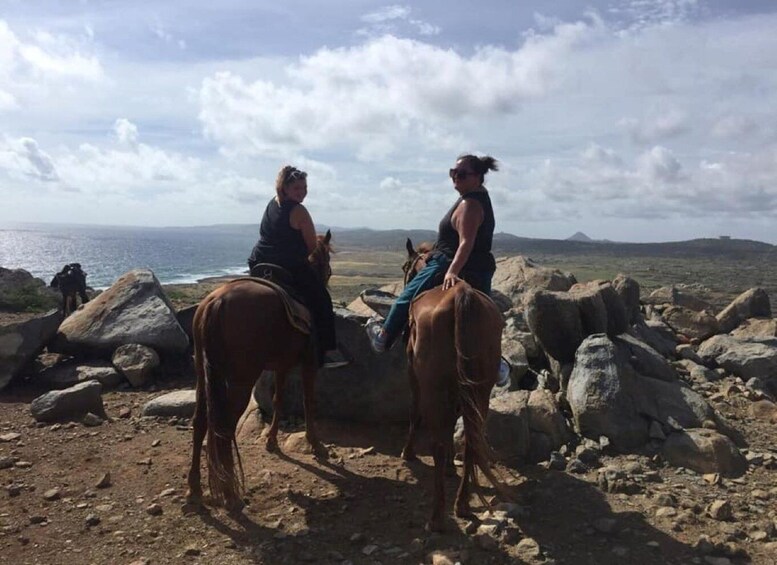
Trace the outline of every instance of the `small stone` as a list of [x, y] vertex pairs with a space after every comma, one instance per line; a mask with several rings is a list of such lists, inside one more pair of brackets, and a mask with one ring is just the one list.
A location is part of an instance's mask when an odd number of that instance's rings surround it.
[[720, 484], [720, 474], [718, 473], [708, 473], [703, 475], [703, 479], [709, 484], [714, 485]]
[[166, 497], [171, 496], [176, 493], [176, 489], [174, 488], [168, 488], [164, 490], [158, 495], [161, 497]]
[[579, 474], [584, 474], [588, 472], [588, 468], [583, 462], [576, 458], [571, 460], [570, 460], [567, 466], [567, 470], [572, 473]]
[[194, 545], [190, 545], [185, 548], [185, 549], [183, 553], [185, 556], [198, 556], [201, 554], [201, 550], [196, 546]]
[[163, 511], [162, 507], [158, 504], [157, 503], [153, 503], [146, 507], [146, 511], [149, 515], [153, 516], [157, 516], [162, 515]]
[[38, 515], [33, 515], [29, 517], [29, 523], [32, 524], [40, 524], [46, 522], [47, 522], [47, 517]]
[[12, 484], [7, 486], [6, 488], [9, 497], [13, 497], [18, 496], [21, 494], [21, 489], [20, 485]]
[[378, 548], [378, 546], [373, 544], [371, 544], [363, 547], [361, 551], [363, 554], [368, 556], [375, 552]]
[[151, 444], [152, 447], [157, 447], [161, 445], [161, 440], [159, 439], [155, 439]]
[[767, 540], [769, 538], [769, 534], [767, 532], [760, 530], [753, 532], [749, 536], [752, 541], [756, 541], [759, 542]]
[[351, 543], [355, 543], [359, 542], [363, 540], [364, 536], [362, 533], [356, 533], [352, 534], [349, 539]]
[[20, 439], [21, 435], [21, 434], [14, 432], [11, 432], [0, 435], [0, 442], [11, 442]]
[[438, 550], [433, 552], [429, 556], [429, 560], [432, 565], [455, 565], [458, 561], [458, 553], [454, 551], [450, 550], [446, 550], [442, 551]]
[[95, 487], [101, 489], [107, 488], [111, 486], [111, 476], [109, 472], [105, 472], [95, 484]]
[[612, 553], [619, 557], [624, 557], [629, 553], [629, 549], [625, 547], [621, 546], [615, 546], [611, 551], [612, 551]]
[[541, 550], [540, 546], [535, 539], [529, 537], [524, 538], [515, 546], [517, 551], [520, 555], [524, 557], [537, 558], [541, 556]]
[[98, 525], [101, 521], [99, 517], [95, 514], [89, 514], [85, 519], [85, 523], [87, 527], [93, 527]]
[[726, 557], [708, 556], [703, 557], [706, 564], [713, 565], [730, 565], [731, 563], [730, 559]]
[[733, 519], [733, 512], [730, 503], [726, 500], [715, 500], [706, 509], [708, 515], [712, 518], [721, 521]]
[[123, 407], [119, 412], [119, 418], [123, 419], [127, 419], [131, 416], [132, 412], [131, 408], [127, 407]]
[[673, 517], [677, 515], [676, 509], [671, 507], [660, 507], [656, 512], [656, 518], [664, 518]]
[[12, 457], [8, 456], [0, 456], [0, 470], [10, 468], [14, 466], [14, 460]]
[[61, 491], [57, 488], [53, 488], [46, 491], [43, 495], [44, 500], [49, 501], [55, 501], [61, 499]]
[[30, 468], [34, 465], [31, 462], [27, 461], [16, 461], [14, 464], [16, 468]]

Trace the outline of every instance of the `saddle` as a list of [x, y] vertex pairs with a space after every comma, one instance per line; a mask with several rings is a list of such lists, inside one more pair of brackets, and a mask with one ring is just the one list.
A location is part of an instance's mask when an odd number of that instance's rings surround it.
[[245, 277], [234, 280], [250, 280], [272, 289], [277, 292], [284, 306], [289, 323], [296, 329], [306, 335], [310, 335], [312, 331], [312, 319], [309, 309], [305, 306], [299, 293], [291, 286], [293, 279], [290, 272], [277, 265], [266, 263], [260, 263], [253, 266], [250, 271], [250, 277]]

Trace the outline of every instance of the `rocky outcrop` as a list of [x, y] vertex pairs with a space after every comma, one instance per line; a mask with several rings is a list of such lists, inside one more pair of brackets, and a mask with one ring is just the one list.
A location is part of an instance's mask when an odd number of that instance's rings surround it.
[[552, 291], [567, 291], [577, 282], [573, 275], [555, 269], [551, 269], [537, 265], [529, 258], [522, 256], [497, 259], [497, 268], [492, 281], [492, 288], [509, 297], [513, 304], [521, 304], [524, 293], [538, 289]]
[[628, 326], [635, 324], [641, 319], [640, 304], [640, 287], [638, 282], [632, 278], [623, 274], [619, 274], [612, 280], [612, 286], [620, 297], [625, 309]]
[[129, 343], [138, 343], [160, 351], [182, 351], [188, 346], [188, 338], [178, 322], [173, 308], [153, 273], [149, 270], [132, 270], [121, 277], [108, 289], [67, 318], [60, 327], [54, 345], [54, 350], [64, 352], [85, 352], [95, 354], [111, 354], [116, 347]]
[[706, 339], [715, 334], [719, 331], [717, 319], [706, 311], [695, 311], [682, 306], [672, 306], [663, 311], [662, 317], [665, 321], [677, 334], [681, 334], [689, 338], [702, 340]]
[[6, 387], [14, 378], [18, 376], [55, 335], [61, 319], [61, 315], [56, 309], [47, 313], [38, 315], [26, 320], [0, 326], [0, 390]]
[[655, 290], [647, 297], [643, 299], [643, 303], [651, 305], [670, 305], [682, 307], [692, 311], [699, 312], [705, 311], [709, 312], [713, 311], [712, 305], [705, 301], [682, 289], [672, 286], [662, 287]]
[[0, 267], [0, 311], [16, 312], [43, 311], [59, 308], [61, 300], [61, 293], [50, 288], [43, 280], [34, 277], [24, 269], [9, 269]]
[[[332, 370], [320, 369], [315, 382], [317, 416], [362, 422], [408, 422], [410, 400], [405, 349], [401, 340], [389, 351], [379, 355], [372, 352], [363, 326], [367, 318], [344, 309], [336, 309], [336, 328], [340, 350], [353, 361], [347, 366]], [[283, 404], [285, 415], [298, 416], [303, 414], [301, 380], [299, 371], [295, 370], [286, 379]], [[274, 373], [263, 372], [254, 390], [255, 400], [265, 414], [272, 414], [272, 396], [274, 388]]]
[[768, 295], [764, 289], [760, 288], [752, 288], [742, 294], [732, 301], [733, 302], [717, 315], [719, 325], [721, 333], [727, 333], [732, 331], [746, 319], [759, 317], [772, 318], [770, 301]]
[[716, 335], [702, 343], [698, 351], [699, 357], [707, 364], [714, 367], [719, 366], [747, 381], [752, 378], [757, 378], [765, 380], [777, 379], [777, 338], [765, 339], [758, 339], [754, 338], [742, 339], [727, 335]]
[[599, 334], [588, 337], [579, 348], [566, 394], [573, 415], [576, 431], [593, 440], [605, 435], [617, 449], [628, 450], [642, 445], [648, 440], [651, 424], [656, 421], [666, 433], [676, 429], [700, 427], [706, 422], [717, 424], [718, 418], [706, 401], [686, 385], [669, 374], [670, 368], [664, 368], [654, 355], [645, 350], [644, 343], [638, 346], [633, 338], [612, 338]]
[[758, 338], [773, 338], [777, 337], [777, 318], [750, 318], [745, 320], [729, 334], [739, 339]]

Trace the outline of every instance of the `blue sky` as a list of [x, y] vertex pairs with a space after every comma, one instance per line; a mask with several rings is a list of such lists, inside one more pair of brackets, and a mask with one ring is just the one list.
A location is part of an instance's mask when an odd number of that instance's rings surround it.
[[432, 1], [396, 4], [367, 0], [332, 2], [297, 1], [275, 2], [222, 1], [158, 2], [0, 0], [0, 222], [61, 222], [167, 226], [258, 222], [279, 167], [290, 162], [310, 172], [308, 207], [317, 223], [350, 227], [434, 229], [455, 196], [446, 173], [459, 153], [491, 154], [502, 162], [502, 170], [486, 177], [496, 207], [497, 229], [524, 236], [564, 238], [579, 230], [592, 237], [626, 241], [663, 241], [722, 235], [777, 242], [777, 5], [764, 1], [645, 0], [576, 2]]

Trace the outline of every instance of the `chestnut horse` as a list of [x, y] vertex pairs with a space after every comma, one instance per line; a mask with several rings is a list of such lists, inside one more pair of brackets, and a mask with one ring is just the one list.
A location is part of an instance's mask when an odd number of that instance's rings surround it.
[[[445, 496], [444, 483], [446, 463], [452, 459], [453, 436], [456, 419], [460, 411], [464, 425], [464, 449], [463, 472], [455, 502], [455, 514], [460, 517], [471, 516], [470, 491], [472, 486], [485, 504], [477, 478], [477, 467], [500, 492], [506, 493], [491, 469], [492, 455], [485, 437], [485, 424], [491, 391], [497, 379], [501, 353], [501, 336], [504, 323], [500, 311], [489, 297], [463, 281], [448, 290], [436, 287], [419, 295], [411, 305], [409, 321], [409, 340], [407, 345], [408, 367], [412, 396], [412, 408], [409, 434], [402, 455], [405, 460], [415, 460], [415, 442], [419, 425], [422, 421], [430, 430], [433, 442], [434, 474], [434, 497], [431, 518], [427, 526], [432, 531], [443, 531], [445, 519]], [[408, 259], [405, 279], [406, 283], [417, 273], [425, 258], [423, 254], [428, 248], [413, 249], [408, 238]]]
[[[275, 387], [273, 401], [273, 419], [266, 438], [267, 451], [278, 450], [277, 438], [285, 379], [294, 367], [301, 364], [306, 437], [317, 456], [326, 452], [317, 437], [314, 422], [314, 380], [317, 370], [317, 358], [313, 336], [304, 334], [289, 323], [284, 305], [277, 291], [251, 278], [245, 277], [229, 282], [210, 293], [199, 305], [193, 319], [194, 358], [197, 377], [196, 406], [193, 422], [193, 447], [187, 497], [190, 502], [200, 503], [202, 499], [200, 460], [202, 444], [207, 432], [206, 455], [209, 485], [213, 502], [233, 511], [241, 510], [244, 475], [235, 436], [237, 423], [246, 408], [256, 381], [263, 370], [275, 370]], [[316, 248], [309, 257], [310, 264], [326, 284], [330, 277], [330, 244], [331, 234], [328, 230], [325, 236], [318, 236]], [[235, 473], [233, 446], [240, 474]]]

